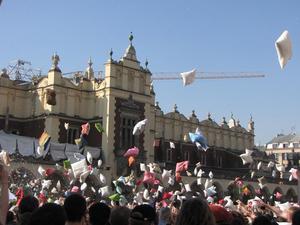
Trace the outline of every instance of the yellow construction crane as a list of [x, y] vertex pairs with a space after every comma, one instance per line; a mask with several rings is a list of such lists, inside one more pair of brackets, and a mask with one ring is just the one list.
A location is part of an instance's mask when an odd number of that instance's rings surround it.
[[[209, 80], [209, 79], [213, 80], [220, 79], [239, 79], [260, 78], [264, 78], [265, 74], [258, 72], [196, 72], [196, 76], [195, 79], [204, 79]], [[151, 80], [155, 81], [160, 80], [178, 80], [182, 79], [180, 75], [181, 72], [153, 72], [151, 78]], [[64, 73], [63, 75], [67, 76], [74, 75], [79, 75], [83, 76], [84, 75], [84, 71], [74, 71], [72, 72]], [[98, 74], [99, 78], [103, 78], [103, 71], [95, 71], [95, 74]]]
[[[196, 76], [195, 79], [213, 79], [211, 80], [220, 79], [238, 79], [257, 78], [264, 78], [265, 74], [257, 72], [196, 72]], [[180, 75], [180, 72], [160, 72], [156, 73], [153, 73], [151, 79], [154, 80], [178, 80], [182, 79]]]

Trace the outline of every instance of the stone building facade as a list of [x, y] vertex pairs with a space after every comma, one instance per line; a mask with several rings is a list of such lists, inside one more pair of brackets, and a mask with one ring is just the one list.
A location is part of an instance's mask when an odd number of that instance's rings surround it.
[[265, 152], [269, 155], [274, 157], [278, 163], [279, 163], [285, 166], [287, 171], [288, 170], [293, 167], [299, 167], [300, 163], [300, 136], [296, 134], [292, 133], [287, 135], [281, 134], [279, 134], [266, 144], [265, 148]]
[[[175, 104], [173, 112], [164, 113], [155, 101], [155, 93], [151, 81], [151, 73], [147, 66], [142, 67], [137, 58], [136, 51], [132, 43], [133, 36], [130, 36], [130, 43], [123, 56], [120, 60], [114, 60], [112, 51], [105, 65], [104, 77], [96, 79], [90, 59], [85, 74], [77, 74], [74, 79], [64, 76], [59, 67], [59, 57], [56, 53], [52, 58], [52, 65], [48, 74], [30, 82], [24, 82], [10, 79], [4, 70], [0, 77], [0, 130], [10, 133], [37, 138], [46, 130], [49, 134], [53, 142], [74, 144], [74, 139], [79, 137], [81, 130], [80, 125], [87, 122], [91, 123], [91, 130], [87, 139], [88, 145], [98, 148], [109, 175], [116, 176], [128, 172], [127, 160], [122, 156], [129, 147], [136, 146], [141, 150], [137, 162], [157, 162], [165, 167], [173, 168], [178, 161], [189, 160], [191, 166], [199, 162], [207, 169], [214, 171], [218, 179], [229, 180], [238, 175], [242, 175], [249, 172], [249, 168], [243, 166], [239, 156], [247, 148], [254, 149], [254, 123], [251, 117], [246, 130], [232, 116], [227, 123], [224, 117], [220, 124], [216, 123], [209, 113], [207, 119], [200, 121], [193, 110], [189, 118], [180, 113]], [[197, 150], [187, 137], [188, 132], [194, 132], [198, 126], [207, 139], [210, 149], [206, 152]], [[148, 118], [148, 123], [143, 134], [136, 136], [132, 135], [132, 130], [137, 121]], [[94, 126], [95, 123], [101, 123], [104, 129], [102, 133], [97, 132]], [[175, 142], [175, 150], [170, 149], [169, 141]], [[69, 130], [64, 129], [64, 123], [69, 123]]]

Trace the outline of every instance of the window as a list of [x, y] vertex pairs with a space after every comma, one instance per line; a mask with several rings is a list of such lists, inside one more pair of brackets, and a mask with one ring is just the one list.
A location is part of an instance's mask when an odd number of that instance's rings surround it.
[[136, 141], [135, 140], [135, 136], [131, 133], [133, 132], [133, 128], [136, 122], [136, 120], [131, 118], [125, 118], [125, 117], [120, 120], [122, 121], [121, 128], [121, 145], [120, 147], [125, 149], [134, 146]]
[[278, 161], [279, 159], [279, 154], [275, 153], [274, 152], [275, 160]]
[[167, 156], [166, 160], [169, 162], [173, 161], [172, 160], [172, 149], [168, 148], [170, 149], [167, 149]]
[[217, 165], [217, 167], [220, 167], [221, 169], [222, 165], [222, 156], [221, 155], [217, 155], [216, 159]]
[[293, 153], [288, 153], [287, 156], [288, 160], [293, 160]]
[[184, 160], [185, 160], [189, 161], [190, 159], [190, 155], [188, 151], [185, 151], [184, 154]]
[[68, 131], [67, 132], [67, 143], [74, 144], [75, 144], [75, 141], [74, 140], [78, 138], [79, 138], [79, 128], [77, 127], [69, 127]]
[[299, 148], [299, 143], [293, 143], [293, 147], [295, 148]]
[[287, 160], [287, 153], [282, 153], [282, 158], [283, 160]]
[[206, 165], [206, 156], [203, 152], [201, 155], [200, 153], [200, 161], [201, 165]]

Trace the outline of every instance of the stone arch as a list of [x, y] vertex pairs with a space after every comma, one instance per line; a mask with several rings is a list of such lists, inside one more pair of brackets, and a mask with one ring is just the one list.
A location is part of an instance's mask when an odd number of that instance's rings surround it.
[[244, 185], [242, 189], [242, 200], [245, 204], [247, 203], [249, 199], [253, 199], [254, 198], [256, 194], [255, 195], [255, 191], [254, 187], [250, 184], [246, 184], [248, 185]]
[[261, 190], [261, 196], [262, 200], [265, 200], [263, 201], [268, 202], [271, 196], [271, 193], [268, 187], [264, 186]]
[[287, 190], [286, 195], [286, 200], [292, 202], [296, 202], [298, 201], [298, 197], [294, 189], [292, 188], [291, 188]]
[[275, 187], [274, 191], [273, 189], [273, 193], [274, 195], [277, 191], [278, 192], [282, 194], [283, 194], [283, 192], [281, 188], [277, 186], [278, 187]]
[[216, 187], [216, 189], [217, 195], [216, 193], [218, 200], [223, 198], [224, 197], [224, 193], [222, 185], [218, 182], [216, 181], [215, 181], [211, 184]]
[[245, 187], [249, 190], [249, 193], [248, 198], [251, 199], [255, 197], [255, 189], [251, 184], [247, 184]]

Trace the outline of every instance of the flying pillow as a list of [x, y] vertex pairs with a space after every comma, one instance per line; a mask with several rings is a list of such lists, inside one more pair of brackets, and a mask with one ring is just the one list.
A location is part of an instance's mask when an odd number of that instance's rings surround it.
[[292, 45], [291, 40], [289, 36], [289, 32], [286, 30], [285, 30], [276, 41], [275, 44], [276, 49], [278, 57], [278, 59], [281, 69], [283, 69], [292, 56]]
[[184, 72], [180, 73], [181, 77], [182, 77], [183, 85], [185, 86], [189, 85], [193, 83], [196, 77], [196, 71], [194, 68], [192, 71]]
[[145, 120], [140, 121], [134, 126], [133, 131], [133, 135], [138, 135], [142, 133], [143, 133], [144, 130], [148, 120], [147, 119], [143, 119]]

